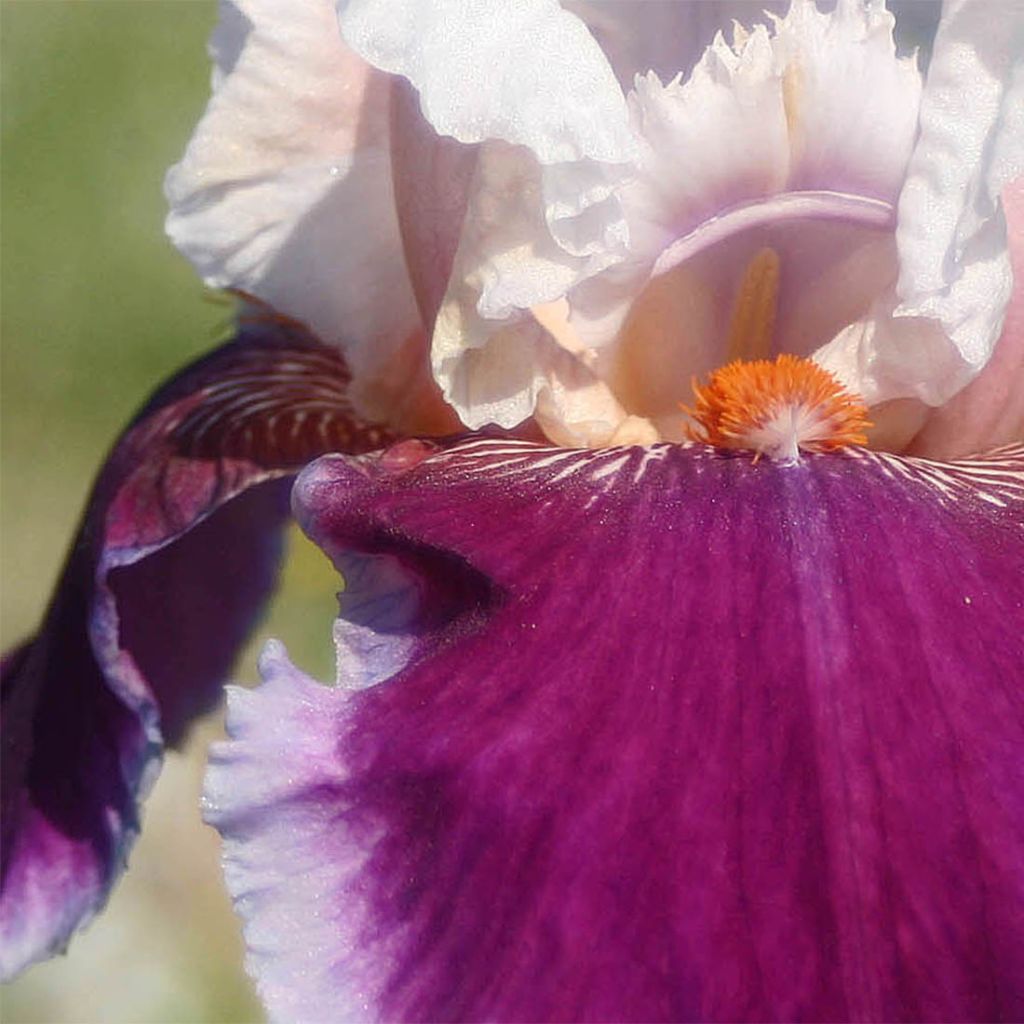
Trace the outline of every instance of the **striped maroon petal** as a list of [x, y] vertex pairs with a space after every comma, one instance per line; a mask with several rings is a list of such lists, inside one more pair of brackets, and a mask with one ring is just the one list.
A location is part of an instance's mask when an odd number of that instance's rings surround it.
[[292, 478], [305, 461], [328, 450], [365, 451], [381, 446], [386, 433], [355, 420], [344, 397], [349, 375], [340, 357], [288, 322], [262, 316], [242, 327], [237, 338], [181, 372], [154, 395], [115, 445], [99, 476], [74, 545], [38, 635], [5, 658], [2, 671], [3, 722], [2, 888], [0, 892], [0, 973], [4, 978], [64, 947], [72, 932], [101, 908], [138, 830], [138, 804], [158, 773], [163, 742], [178, 743], [192, 717], [212, 707], [236, 651], [272, 589]]
[[1024, 1006], [1024, 448], [948, 465], [866, 452], [807, 456], [795, 467], [689, 445], [570, 452], [506, 440], [472, 439], [438, 452], [406, 445], [376, 461], [326, 456], [301, 474], [292, 499], [301, 523], [347, 575], [338, 630], [339, 686], [320, 687], [290, 665], [279, 644], [266, 649], [261, 688], [231, 695], [228, 742], [215, 748], [207, 784], [207, 817], [225, 836], [227, 881], [246, 926], [250, 968], [274, 1020], [560, 1021], [1021, 1019]]

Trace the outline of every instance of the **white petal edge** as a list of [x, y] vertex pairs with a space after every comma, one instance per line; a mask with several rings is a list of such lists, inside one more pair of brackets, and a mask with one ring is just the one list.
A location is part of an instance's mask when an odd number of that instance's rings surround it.
[[[938, 322], [951, 341], [947, 362], [960, 362], [962, 370], [926, 400], [940, 405], [967, 384], [985, 366], [998, 340], [1012, 288], [1012, 276], [1000, 195], [1004, 186], [1024, 172], [1024, 4], [989, 0], [950, 0], [944, 8], [922, 101], [919, 140], [910, 162], [907, 181], [900, 198], [897, 237], [901, 267], [895, 318], [927, 318]], [[903, 378], [888, 382], [886, 398], [914, 394], [913, 381]]]
[[239, 0], [222, 4], [220, 21], [211, 40], [214, 92], [180, 162], [167, 175], [165, 189], [170, 205], [166, 231], [212, 288], [237, 288], [308, 324], [322, 340], [343, 348], [357, 383], [393, 372], [391, 364], [420, 321], [405, 265], [393, 197], [388, 134], [390, 81], [350, 50], [340, 36], [331, 0], [285, 5], [272, 0]]
[[357, 945], [361, 925], [353, 910], [343, 921], [324, 909], [333, 905], [338, 889], [357, 876], [361, 864], [355, 856], [344, 862], [323, 855], [338, 836], [337, 825], [315, 796], [326, 786], [342, 786], [346, 770], [338, 757], [335, 724], [347, 694], [322, 686], [293, 666], [280, 641], [269, 640], [260, 657], [261, 685], [251, 690], [228, 686], [226, 720], [229, 740], [211, 746], [202, 802], [204, 819], [220, 831], [224, 840], [223, 865], [226, 885], [244, 925], [247, 970], [254, 979], [272, 1022], [369, 1021], [373, 995], [363, 990], [359, 958], [310, 957], [307, 951], [353, 950]]
[[343, 34], [353, 49], [377, 68], [408, 78], [419, 92], [425, 116], [439, 133], [469, 144], [495, 139], [529, 147], [544, 165], [591, 159], [612, 163], [628, 161], [632, 148], [623, 94], [603, 53], [580, 19], [561, 8], [556, 0], [441, 0], [427, 5], [419, 0], [339, 0], [338, 11]]

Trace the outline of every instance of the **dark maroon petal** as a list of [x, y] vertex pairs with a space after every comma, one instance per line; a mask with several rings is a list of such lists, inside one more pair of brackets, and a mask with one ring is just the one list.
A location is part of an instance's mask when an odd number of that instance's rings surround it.
[[344, 396], [349, 376], [339, 355], [315, 343], [296, 325], [266, 318], [243, 327], [238, 338], [182, 372], [156, 393], [112, 450], [90, 498], [82, 525], [39, 635], [5, 659], [3, 666], [2, 895], [0, 899], [1, 974], [5, 977], [64, 947], [71, 933], [102, 906], [138, 829], [138, 804], [158, 772], [162, 745], [179, 741], [190, 719], [213, 705], [233, 657], [273, 587], [291, 478], [308, 459], [329, 450], [365, 451], [380, 446], [385, 434], [353, 420]]
[[339, 629], [339, 687], [318, 687], [289, 665], [279, 645], [267, 647], [261, 688], [232, 696], [228, 743], [216, 747], [207, 787], [208, 818], [225, 834], [227, 881], [246, 923], [250, 965], [273, 1018], [502, 1021], [817, 1020], [1012, 1020], [1024, 1012], [1024, 449], [948, 465], [867, 453], [810, 456], [789, 468], [692, 446], [558, 452], [518, 442], [477, 440], [417, 460], [323, 458], [300, 476], [292, 501], [307, 531], [349, 572], [363, 560], [364, 578], [346, 589]]

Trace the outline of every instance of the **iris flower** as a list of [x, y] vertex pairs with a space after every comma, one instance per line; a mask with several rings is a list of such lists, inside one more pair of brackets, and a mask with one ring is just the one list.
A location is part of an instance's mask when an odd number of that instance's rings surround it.
[[122, 866], [164, 743], [179, 742], [190, 718], [209, 706], [268, 589], [290, 487], [293, 513], [342, 574], [335, 685], [308, 679], [272, 641], [261, 658], [262, 685], [228, 694], [228, 740], [212, 751], [204, 813], [224, 837], [226, 881], [245, 926], [249, 968], [275, 1020], [1017, 1019], [1024, 1014], [1024, 304], [1010, 269], [1024, 233], [1024, 15], [1016, 5], [957, 0], [944, 5], [928, 60], [895, 50], [893, 17], [881, 3], [842, 0], [827, 14], [804, 0], [769, 15], [747, 5], [370, 1], [226, 3], [212, 41], [213, 96], [184, 156], [168, 177], [169, 233], [209, 284], [244, 296], [237, 337], [160, 389], [118, 443], [102, 473], [60, 587], [38, 636], [5, 661], [3, 949], [7, 974], [57, 950], [101, 905]]

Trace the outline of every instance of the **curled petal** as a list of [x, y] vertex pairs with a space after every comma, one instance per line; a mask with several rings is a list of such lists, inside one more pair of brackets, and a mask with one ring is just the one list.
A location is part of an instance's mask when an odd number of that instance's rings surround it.
[[[958, 0], [945, 6], [921, 107], [920, 134], [900, 200], [897, 239], [901, 264], [896, 317], [934, 320], [949, 338], [944, 362], [948, 369], [946, 386], [931, 404], [943, 403], [970, 381], [989, 361], [1000, 333], [1013, 284], [1000, 195], [1004, 187], [1024, 172], [1024, 10], [1019, 4], [994, 4], [981, 0]], [[914, 380], [909, 374], [889, 385], [890, 398], [912, 393]]]
[[1000, 338], [989, 362], [978, 376], [943, 407], [931, 412], [919, 433], [914, 437], [909, 450], [914, 454], [935, 458], [961, 457], [991, 446], [1024, 438], [1024, 280], [1024, 179], [1020, 179], [1003, 190], [1003, 204], [1008, 223], [1008, 240], [1014, 276], [1014, 286]]
[[[637, 75], [629, 101], [631, 124], [639, 149], [631, 178], [608, 196], [578, 167], [560, 168], [562, 185], [577, 191], [584, 214], [569, 221], [589, 226], [570, 244], [552, 212], [572, 204], [550, 201], [551, 168], [541, 168], [528, 152], [492, 145], [482, 154], [450, 285], [433, 336], [434, 374], [465, 424], [477, 428], [490, 420], [508, 428], [535, 411], [552, 439], [601, 446], [630, 418], [652, 435], [678, 440], [678, 406], [690, 377], [720, 365], [726, 357], [728, 326], [744, 269], [766, 245], [781, 257], [775, 342], [780, 349], [809, 355], [853, 323], [858, 347], [866, 320], [888, 323], [894, 303], [877, 313], [872, 301], [893, 289], [897, 269], [891, 237], [897, 199], [915, 136], [921, 79], [913, 60], [895, 54], [892, 17], [878, 4], [843, 3], [827, 15], [803, 0], [773, 27], [737, 28], [731, 44], [719, 32], [685, 80], [679, 74], [665, 85], [653, 72]], [[567, 346], [595, 384], [572, 388], [572, 402], [556, 401], [541, 409], [536, 381], [551, 375], [550, 347], [529, 344], [536, 328], [527, 311], [566, 298], [575, 348]], [[506, 379], [507, 401], [494, 409], [492, 376], [513, 336], [519, 337], [519, 362], [541, 357], [536, 366]], [[890, 346], [920, 369], [927, 354], [911, 345]], [[845, 382], [866, 394], [866, 372]], [[608, 201], [618, 205], [622, 218], [600, 212]]]
[[622, 92], [601, 50], [580, 20], [553, 0], [483, 0], [477, 3], [443, 2], [426, 6], [411, 0], [339, 0], [338, 9], [343, 33], [348, 44], [374, 67], [408, 78], [418, 91], [425, 116], [437, 132], [470, 144], [496, 139], [530, 148], [542, 164], [559, 164], [591, 159], [603, 162], [625, 162], [633, 152]]
[[[452, 280], [441, 305], [459, 305], [459, 319], [507, 319], [564, 292], [582, 274], [596, 272], [624, 255], [627, 231], [615, 190], [627, 174], [636, 149], [622, 91], [602, 52], [581, 21], [553, 0], [507, 3], [497, 0], [468, 6], [460, 3], [426, 6], [394, 0], [358, 0], [338, 4], [342, 31], [349, 45], [375, 67], [409, 79], [418, 94], [424, 116], [437, 134], [484, 147], [473, 177], [467, 180], [469, 199]], [[448, 400], [452, 401], [451, 370], [438, 367], [440, 348], [456, 342], [470, 349], [483, 343], [456, 331], [454, 342], [443, 333], [434, 337], [434, 369]], [[474, 409], [455, 403], [464, 423], [477, 423]], [[504, 426], [515, 425], [504, 415], [497, 422]], [[422, 252], [409, 259], [424, 264]]]
[[339, 685], [320, 688], [290, 665], [278, 644], [266, 649], [263, 687], [231, 696], [228, 743], [216, 747], [206, 789], [207, 816], [225, 835], [227, 881], [246, 924], [250, 967], [275, 1020], [1012, 1020], [1024, 1012], [1024, 920], [1022, 731], [1024, 450], [949, 465], [868, 453], [809, 457], [790, 467], [671, 445], [586, 452], [475, 438], [439, 452], [405, 452], [378, 462], [326, 457], [302, 473], [292, 499], [303, 526], [341, 566], [354, 557], [383, 565], [357, 649], [342, 609]]
[[295, 328], [278, 323], [250, 325], [232, 342], [182, 372], [155, 394], [113, 449], [91, 496], [78, 537], [38, 636], [3, 660], [3, 722], [2, 887], [0, 891], [0, 942], [3, 978], [64, 948], [72, 933], [103, 906], [139, 828], [139, 806], [159, 770], [163, 742], [178, 743], [192, 717], [212, 707], [233, 658], [273, 586], [291, 476], [311, 457], [328, 450], [364, 451], [381, 446], [387, 435], [354, 419], [344, 394], [349, 376], [340, 357]]
[[833, 13], [821, 14], [812, 0], [794, 0], [787, 16], [778, 21], [773, 49], [781, 84], [791, 152], [788, 188], [795, 191], [825, 189], [893, 203], [899, 193], [915, 139], [922, 83], [915, 58], [897, 58], [894, 36], [896, 20], [881, 0], [839, 0]]
[[[718, 34], [686, 80], [677, 77], [664, 86], [655, 75], [639, 76], [631, 100], [634, 128], [645, 144], [639, 166], [640, 180], [626, 196], [631, 228], [654, 221], [666, 234], [655, 252], [643, 253], [643, 247], [659, 240], [647, 231], [631, 241], [631, 250], [653, 258], [671, 241], [680, 242], [703, 225], [734, 216], [758, 201], [771, 202], [777, 194], [812, 209], [794, 209], [789, 216], [822, 216], [889, 225], [915, 137], [921, 78], [912, 60], [896, 58], [892, 17], [881, 6], [842, 2], [832, 14], [821, 14], [810, 0], [797, 0], [771, 33], [763, 25], [738, 33], [732, 46]], [[658, 258], [661, 272], [685, 257], [681, 252], [672, 259]]]
[[431, 330], [448, 283], [466, 210], [470, 186], [478, 154], [477, 149], [438, 135], [420, 114], [415, 92], [407, 81], [396, 78], [391, 84], [391, 158], [393, 167], [395, 200], [406, 261], [424, 325]]
[[636, 151], [622, 91], [603, 53], [580, 19], [553, 0], [488, 0], [468, 6], [458, 0], [425, 6], [412, 0], [338, 0], [340, 23], [347, 43], [373, 66], [408, 79], [418, 93], [423, 114], [436, 132], [464, 143], [500, 143], [525, 147], [542, 168], [544, 212], [552, 237], [573, 256], [603, 255], [609, 246], [621, 246], [624, 233], [621, 211], [613, 193]]
[[785, 0], [767, 0], [754, 4], [746, 0], [720, 0], [712, 4], [703, 0], [646, 0], [641, 17], [631, 0], [567, 0], [565, 5], [585, 21], [604, 51], [624, 88], [631, 89], [636, 76], [652, 71], [665, 81], [679, 74], [687, 76], [717, 33], [731, 34], [733, 23], [738, 21], [747, 29], [764, 20], [764, 12], [784, 14], [787, 7]]
[[[431, 352], [432, 368], [446, 398], [466, 425], [476, 428], [492, 423], [513, 428], [538, 411], [538, 402], [550, 405], [553, 394], [589, 389], [595, 405], [585, 416], [602, 424], [595, 432], [607, 440], [626, 414], [608, 390], [569, 352], [562, 350], [528, 310], [534, 305], [558, 298], [586, 273], [591, 261], [568, 254], [553, 241], [543, 215], [541, 169], [526, 150], [496, 143], [480, 148], [472, 192], [450, 282], [435, 323]], [[570, 436], [575, 424], [568, 409], [559, 439]]]
[[[632, 87], [635, 76], [652, 70], [665, 81], [680, 73], [687, 76], [718, 31], [730, 36], [737, 21], [748, 31], [756, 24], [765, 21], [765, 14], [784, 17], [790, 5], [788, 0], [715, 0], [645, 0], [642, 17], [638, 17], [634, 0], [566, 0], [565, 5], [585, 21], [604, 51], [625, 89]], [[922, 48], [925, 56], [929, 53], [940, 13], [940, 3], [922, 3], [918, 0], [890, 0], [886, 5], [896, 16], [896, 40], [902, 53]]]

